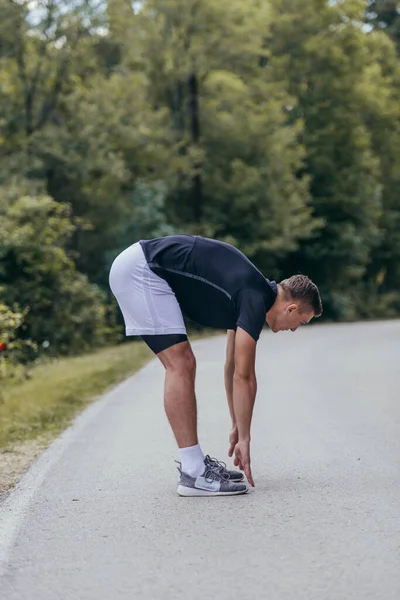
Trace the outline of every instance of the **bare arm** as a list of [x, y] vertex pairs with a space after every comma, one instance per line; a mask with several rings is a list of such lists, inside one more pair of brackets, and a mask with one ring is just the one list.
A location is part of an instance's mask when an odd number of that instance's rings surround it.
[[252, 417], [257, 388], [257, 384], [255, 370], [256, 342], [246, 331], [238, 327], [235, 338], [235, 352], [234, 357], [235, 367], [233, 379], [233, 409], [236, 420], [237, 432], [237, 442], [234, 448], [235, 459], [234, 464], [244, 471], [250, 485], [254, 486], [254, 481], [252, 476], [250, 454], [250, 433]]
[[256, 342], [246, 331], [238, 327], [235, 337], [234, 364], [233, 387], [233, 407], [239, 437], [239, 441], [250, 443], [250, 433], [251, 423], [257, 388], [257, 384], [255, 372]]
[[235, 330], [227, 330], [227, 336], [226, 357], [224, 369], [224, 378], [226, 394], [229, 410], [232, 422], [232, 428], [236, 428], [236, 421], [233, 406], [233, 379], [235, 367], [234, 359], [235, 351]]

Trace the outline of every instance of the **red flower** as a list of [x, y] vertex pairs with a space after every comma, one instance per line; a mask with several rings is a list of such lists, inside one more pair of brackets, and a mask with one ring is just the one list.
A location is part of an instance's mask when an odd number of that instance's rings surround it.
[[5, 343], [0, 343], [0, 351], [4, 349], [5, 347]]

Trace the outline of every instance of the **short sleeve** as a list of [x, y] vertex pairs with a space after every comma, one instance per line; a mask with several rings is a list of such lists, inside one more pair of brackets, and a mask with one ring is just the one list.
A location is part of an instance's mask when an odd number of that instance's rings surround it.
[[245, 288], [238, 291], [235, 297], [235, 305], [237, 318], [236, 327], [240, 327], [243, 329], [257, 342], [261, 332], [265, 324], [266, 316], [266, 301], [265, 296], [260, 290], [249, 288]]

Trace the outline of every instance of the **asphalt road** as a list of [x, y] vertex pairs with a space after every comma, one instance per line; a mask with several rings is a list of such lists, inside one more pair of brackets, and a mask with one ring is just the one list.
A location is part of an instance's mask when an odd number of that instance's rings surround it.
[[[306, 327], [295, 333], [263, 334], [259, 343], [257, 365], [259, 391], [253, 420], [252, 463], [256, 487], [246, 495], [227, 498], [181, 498], [176, 495], [178, 476], [173, 459], [178, 458], [162, 405], [163, 371], [156, 360], [89, 408], [36, 463], [0, 508], [0, 600], [256, 600], [400, 600], [400, 322], [394, 322]], [[224, 338], [216, 338], [196, 343], [200, 437], [204, 451], [225, 460], [228, 444], [229, 422], [223, 386]]]

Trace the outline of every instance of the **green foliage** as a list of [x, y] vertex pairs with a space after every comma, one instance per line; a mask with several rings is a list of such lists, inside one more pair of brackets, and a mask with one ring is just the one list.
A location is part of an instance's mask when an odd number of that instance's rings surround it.
[[115, 237], [118, 241], [118, 246], [110, 251], [107, 257], [107, 264], [112, 262], [117, 254], [136, 241], [142, 239], [148, 239], [173, 234], [175, 231], [174, 227], [167, 222], [165, 216], [165, 205], [166, 189], [164, 184], [160, 182], [148, 183], [144, 181], [138, 180], [132, 193], [131, 198], [131, 202], [127, 207], [125, 221], [121, 222]]
[[367, 0], [366, 22], [373, 27], [377, 29], [381, 29], [392, 38], [396, 45], [399, 53], [400, 49], [400, 14], [399, 5], [396, 0]]
[[372, 254], [365, 278], [366, 282], [373, 282], [381, 295], [392, 300], [391, 312], [393, 313], [393, 306], [399, 306], [400, 272], [400, 110], [400, 66], [394, 46], [382, 31], [374, 31], [368, 37], [369, 64], [365, 71], [363, 81], [359, 88], [360, 103], [364, 116], [369, 125], [372, 146], [379, 161], [382, 196], [382, 210], [380, 218], [380, 243]]
[[[17, 337], [18, 331], [24, 321], [27, 311], [21, 312], [16, 305], [12, 311], [6, 304], [0, 303], [0, 382], [18, 381], [24, 377], [25, 373], [22, 363], [26, 362], [27, 357], [33, 358], [36, 350], [36, 345], [30, 340], [22, 340]], [[0, 390], [0, 403], [1, 401], [1, 388]]]
[[108, 271], [115, 254], [136, 240], [177, 232], [201, 233], [237, 244], [269, 277], [277, 278], [304, 271], [320, 285], [326, 317], [336, 319], [395, 315], [400, 313], [400, 115], [399, 16], [394, 2], [351, 0], [342, 3], [323, 0], [201, 0], [147, 0], [141, 2], [82, 0], [39, 3], [0, 0], [0, 264], [1, 302], [25, 316], [15, 332], [17, 340], [35, 339], [41, 352], [49, 341], [48, 353], [77, 352], [107, 340], [115, 317], [115, 303], [109, 299]]
[[103, 344], [109, 334], [106, 324], [106, 308], [104, 302], [104, 294], [96, 286], [89, 284], [85, 276], [77, 272], [73, 260], [67, 253], [65, 247], [75, 228], [70, 218], [70, 208], [66, 205], [57, 203], [47, 197], [23, 197], [10, 206], [2, 216], [0, 228], [0, 281], [2, 288], [2, 296], [8, 305], [12, 306], [17, 303], [25, 310], [29, 309], [18, 331], [20, 339], [32, 339], [42, 348], [48, 348], [49, 353], [81, 352], [93, 345]]
[[[49, 191], [57, 201], [70, 201], [75, 215], [83, 218], [91, 227], [81, 231], [75, 239], [78, 255], [77, 266], [94, 280], [106, 285], [107, 281], [104, 277], [104, 268], [108, 254], [121, 245], [121, 228], [125, 229], [126, 223], [136, 220], [134, 209], [136, 189], [144, 177], [150, 189], [159, 179], [164, 169], [167, 136], [164, 125], [165, 115], [164, 110], [151, 111], [146, 103], [147, 80], [144, 75], [136, 73], [114, 73], [107, 79], [94, 75], [84, 86], [78, 86], [65, 103], [65, 109], [68, 116], [68, 129], [61, 144], [52, 132], [44, 143], [46, 165], [52, 165], [52, 180]], [[150, 164], [154, 173], [147, 173]], [[132, 111], [132, 98], [136, 100]]]
[[[297, 247], [298, 241], [311, 235], [322, 223], [312, 219], [307, 177], [299, 175], [305, 155], [298, 139], [302, 122], [288, 124], [287, 107], [295, 101], [288, 93], [284, 77], [278, 82], [265, 66], [265, 33], [268, 27], [268, 12], [259, 2], [195, 2], [173, 1], [165, 3], [154, 0], [146, 4], [142, 16], [143, 29], [147, 32], [145, 48], [152, 85], [150, 90], [152, 103], [168, 108], [171, 129], [176, 140], [166, 175], [170, 192], [167, 199], [168, 216], [180, 229], [225, 239], [237, 245], [266, 270], [277, 271], [278, 260]], [[222, 26], [224, 35], [218, 34]]]
[[292, 113], [293, 118], [303, 118], [305, 127], [302, 136], [307, 155], [305, 169], [310, 178], [314, 214], [324, 220], [324, 225], [317, 234], [302, 244], [299, 252], [291, 256], [285, 268], [301, 268], [321, 283], [327, 313], [333, 317], [353, 318], [357, 316], [358, 299], [362, 294], [363, 280], [373, 254], [382, 239], [383, 186], [384, 182], [380, 158], [374, 147], [370, 121], [363, 108], [376, 99], [375, 85], [365, 84], [372, 63], [367, 49], [369, 39], [360, 25], [365, 3], [355, 0], [346, 7], [341, 3], [328, 4], [322, 0], [308, 2], [297, 0], [297, 2], [274, 2], [273, 33], [270, 37], [271, 66], [285, 74], [289, 81], [291, 93], [299, 100]]

